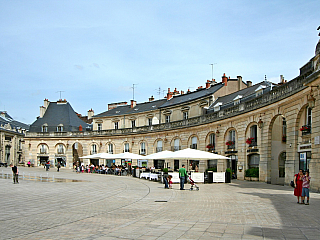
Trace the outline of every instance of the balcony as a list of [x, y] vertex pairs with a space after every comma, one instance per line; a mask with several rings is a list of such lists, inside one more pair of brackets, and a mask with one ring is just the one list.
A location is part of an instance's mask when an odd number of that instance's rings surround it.
[[257, 141], [256, 140], [251, 140], [253, 141], [249, 144], [250, 145], [248, 146], [252, 148], [257, 147]]
[[235, 144], [230, 144], [232, 145], [229, 145], [228, 144], [227, 149], [235, 149]]
[[306, 135], [311, 134], [311, 125], [303, 125], [300, 129], [301, 133], [302, 131], [302, 136]]

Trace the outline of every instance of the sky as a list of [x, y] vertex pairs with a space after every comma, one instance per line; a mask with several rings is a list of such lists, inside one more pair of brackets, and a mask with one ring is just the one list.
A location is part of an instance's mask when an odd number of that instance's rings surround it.
[[267, 75], [267, 80], [278, 84], [281, 74], [288, 81], [299, 75], [299, 69], [314, 56], [315, 47], [319, 39], [317, 28], [320, 24], [320, 0], [276, 0], [260, 1], [230, 0], [226, 1], [202, 0], [195, 1], [183, 0], [140, 1], [132, 0], [103, 1], [93, 0], [88, 1], [76, 0], [20, 0], [0, 0], [0, 111], [4, 110], [16, 120], [29, 124], [35, 121], [40, 112], [39, 107], [43, 105], [44, 98], [54, 102], [60, 98], [67, 99], [76, 112], [86, 115], [88, 110], [92, 108], [96, 114], [106, 111], [109, 103], [121, 102], [133, 100], [133, 85], [134, 87], [134, 98], [138, 103], [147, 102], [152, 95], [157, 99], [164, 97], [169, 88], [181, 91], [194, 90], [213, 77], [219, 82], [224, 73], [232, 78], [242, 75], [243, 81], [262, 82]]

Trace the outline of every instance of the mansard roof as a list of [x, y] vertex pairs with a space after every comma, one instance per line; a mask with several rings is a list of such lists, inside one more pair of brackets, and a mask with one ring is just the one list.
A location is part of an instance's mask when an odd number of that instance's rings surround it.
[[137, 113], [152, 111], [157, 109], [167, 101], [166, 99], [160, 99], [162, 100], [157, 100], [149, 102], [142, 103], [136, 104], [136, 106], [132, 108], [131, 109], [131, 105], [129, 105], [119, 106], [111, 110], [95, 115], [94, 118], [97, 117], [117, 116], [125, 115], [129, 115]]
[[[234, 100], [240, 99], [242, 103], [243, 102], [247, 101], [256, 97], [256, 91], [262, 89], [263, 89], [264, 93], [269, 92], [271, 89], [272, 82], [264, 81], [259, 83], [252, 86], [224, 96], [217, 98], [210, 106], [208, 111], [212, 111], [214, 106], [218, 103], [220, 103], [221, 107], [221, 109], [234, 105]], [[241, 96], [241, 99], [236, 97]]]
[[91, 125], [86, 123], [78, 117], [76, 113], [68, 102], [50, 102], [47, 108], [43, 117], [41, 118], [39, 117], [30, 127], [30, 132], [41, 132], [41, 127], [45, 125], [47, 126], [48, 132], [56, 132], [57, 126], [62, 125], [63, 127], [63, 131], [66, 132], [79, 131], [79, 126], [81, 125], [84, 132]]
[[184, 104], [195, 100], [200, 99], [204, 97], [208, 97], [215, 93], [216, 92], [224, 86], [224, 83], [218, 83], [208, 88], [200, 89], [196, 91], [180, 95], [176, 96], [165, 102], [164, 104], [160, 106], [160, 108], [171, 107], [177, 105]]
[[24, 123], [22, 123], [13, 119], [6, 111], [0, 111], [0, 129], [13, 130], [13, 131], [20, 130], [27, 130], [29, 129], [29, 125]]

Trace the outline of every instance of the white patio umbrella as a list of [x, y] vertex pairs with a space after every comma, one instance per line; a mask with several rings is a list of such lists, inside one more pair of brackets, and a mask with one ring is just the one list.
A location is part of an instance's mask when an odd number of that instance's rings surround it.
[[107, 159], [143, 159], [143, 156], [141, 155], [128, 152], [123, 152], [125, 153], [115, 154], [104, 155], [102, 158]]
[[163, 157], [163, 159], [179, 159], [196, 160], [200, 160], [219, 159], [230, 159], [230, 158], [220, 155], [204, 151], [193, 149], [188, 148], [186, 149], [185, 149], [170, 153], [170, 155], [168, 152], [168, 155]]
[[167, 156], [171, 156], [169, 155], [174, 152], [170, 151], [164, 150], [166, 151], [163, 151], [155, 153], [145, 156], [144, 155], [142, 159], [166, 159]]
[[100, 158], [101, 153], [99, 153], [97, 154], [89, 155], [81, 157], [78, 158], [85, 159], [95, 159]]

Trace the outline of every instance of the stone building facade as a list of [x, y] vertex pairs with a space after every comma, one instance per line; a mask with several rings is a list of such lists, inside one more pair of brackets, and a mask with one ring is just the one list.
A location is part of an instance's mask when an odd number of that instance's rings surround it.
[[[101, 152], [120, 153], [127, 151], [144, 155], [166, 150], [176, 151], [180, 149], [191, 148], [213, 152], [230, 157], [230, 160], [210, 160], [206, 161], [186, 160], [152, 160], [147, 162], [148, 166], [165, 167], [176, 169], [184, 163], [194, 168], [196, 166], [202, 172], [209, 168], [216, 168], [219, 172], [231, 167], [239, 179], [244, 179], [246, 169], [259, 167], [259, 180], [265, 182], [273, 184], [288, 184], [300, 168], [310, 170], [310, 174], [313, 178], [312, 190], [320, 191], [320, 166], [319, 162], [320, 132], [319, 120], [320, 116], [319, 88], [320, 83], [319, 43], [315, 55], [307, 64], [300, 68], [300, 75], [289, 81], [285, 81], [281, 75], [279, 85], [266, 81], [253, 85], [249, 82], [244, 82], [240, 76], [235, 79], [227, 78], [224, 73], [221, 82], [207, 81], [205, 87], [200, 87], [193, 92], [168, 91], [166, 98], [159, 100], [150, 98], [148, 102], [138, 104], [132, 100], [130, 105], [121, 103], [115, 108], [110, 108], [105, 112], [92, 116], [92, 129], [75, 129], [61, 133], [54, 131], [45, 134], [40, 132], [40, 128], [31, 128], [26, 137], [27, 155], [38, 164], [42, 145], [46, 145], [49, 152], [48, 157], [54, 159], [60, 145], [63, 146], [66, 165], [71, 168], [74, 161], [84, 161], [78, 157]], [[96, 164], [110, 164], [105, 160], [91, 160]], [[116, 160], [116, 164], [121, 164], [121, 160]], [[134, 159], [132, 165], [139, 164]]]
[[25, 133], [30, 127], [26, 124], [22, 123], [15, 120], [5, 111], [1, 111], [0, 114], [0, 162], [8, 167], [11, 163], [16, 165], [20, 163], [24, 163], [25, 159], [24, 142], [24, 137]]

